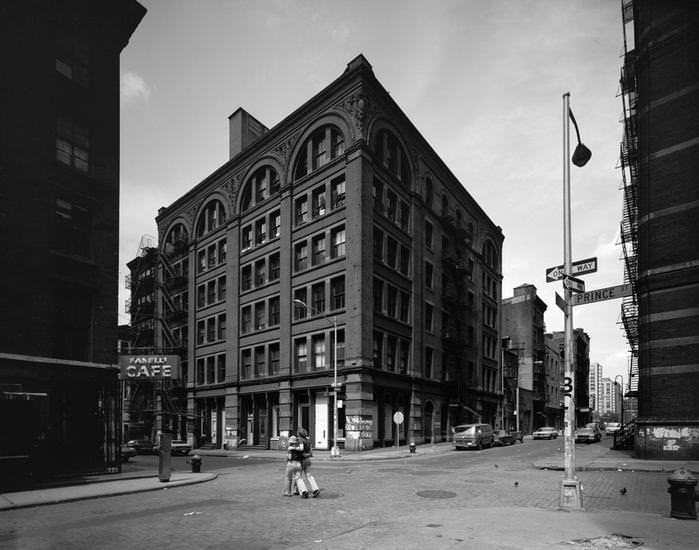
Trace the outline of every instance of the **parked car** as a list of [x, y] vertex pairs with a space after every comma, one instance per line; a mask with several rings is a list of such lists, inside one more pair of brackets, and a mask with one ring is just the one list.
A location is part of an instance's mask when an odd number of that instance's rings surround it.
[[190, 444], [186, 441], [182, 440], [173, 440], [171, 444], [171, 455], [188, 455], [192, 448]]
[[558, 436], [558, 430], [554, 427], [548, 426], [538, 428], [534, 433], [533, 431], [533, 439], [556, 439]]
[[126, 444], [121, 444], [121, 462], [128, 462], [132, 458], [136, 456], [137, 454], [136, 450]]
[[575, 443], [591, 443], [600, 441], [602, 436], [601, 431], [596, 423], [587, 423], [584, 427], [580, 428], [575, 431]]
[[137, 454], [152, 454], [156, 453], [157, 449], [155, 444], [151, 440], [147, 439], [133, 439], [135, 440], [130, 440], [125, 444], [134, 450]]
[[485, 447], [492, 447], [494, 439], [492, 427], [488, 424], [466, 424], [457, 426], [454, 428], [454, 440], [453, 444], [456, 450], [467, 448], [476, 448], [479, 450]]
[[606, 433], [609, 434], [613, 434], [620, 431], [621, 429], [621, 424], [618, 422], [610, 422], [606, 424]]
[[516, 431], [496, 430], [493, 435], [493, 444], [496, 446], [501, 446], [514, 445], [518, 440], [521, 444], [523, 442], [523, 438], [521, 432]]

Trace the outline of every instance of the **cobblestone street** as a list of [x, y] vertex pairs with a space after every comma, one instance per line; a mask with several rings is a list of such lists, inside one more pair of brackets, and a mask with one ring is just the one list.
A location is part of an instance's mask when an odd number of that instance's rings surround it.
[[[404, 534], [409, 517], [427, 517], [435, 527], [426, 527], [428, 535], [437, 537], [442, 518], [457, 513], [465, 519], [500, 510], [508, 517], [491, 517], [493, 540], [497, 540], [497, 525], [518, 527], [517, 514], [558, 510], [562, 472], [536, 469], [520, 453], [535, 447], [523, 446], [481, 452], [449, 453], [435, 457], [365, 462], [317, 462], [312, 468], [323, 490], [317, 499], [282, 498], [283, 461], [221, 471], [217, 479], [206, 483], [172, 489], [3, 512], [0, 548], [121, 548], [131, 545], [155, 548], [325, 548], [328, 541], [344, 541], [342, 548], [372, 548], [372, 541]], [[580, 473], [584, 494], [585, 515], [608, 511], [652, 514], [654, 519], [668, 517], [667, 473], [616, 471], [589, 471]]]

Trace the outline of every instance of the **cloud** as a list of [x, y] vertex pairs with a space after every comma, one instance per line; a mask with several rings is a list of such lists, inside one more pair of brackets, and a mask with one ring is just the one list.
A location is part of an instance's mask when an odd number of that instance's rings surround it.
[[128, 71], [121, 74], [120, 93], [121, 101], [122, 105], [126, 105], [135, 103], [139, 101], [148, 102], [151, 94], [151, 89], [142, 77], [130, 71]]

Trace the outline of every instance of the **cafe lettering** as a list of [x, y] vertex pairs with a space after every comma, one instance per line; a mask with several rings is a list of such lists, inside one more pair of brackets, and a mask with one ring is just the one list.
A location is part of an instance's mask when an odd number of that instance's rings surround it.
[[120, 371], [120, 378], [126, 380], [150, 379], [165, 378], [179, 378], [179, 356], [171, 355], [123, 355], [119, 357]]

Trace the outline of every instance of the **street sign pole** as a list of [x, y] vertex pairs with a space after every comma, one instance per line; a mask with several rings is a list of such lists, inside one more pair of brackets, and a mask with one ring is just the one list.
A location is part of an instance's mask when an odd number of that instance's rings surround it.
[[[582, 497], [579, 482], [575, 476], [575, 447], [574, 440], [575, 418], [575, 374], [573, 352], [573, 313], [572, 300], [573, 292], [569, 285], [564, 285], [565, 315], [565, 375], [566, 385], [564, 394], [565, 410], [564, 435], [564, 463], [565, 475], [562, 481], [560, 503], [562, 508], [582, 509]], [[570, 172], [569, 93], [563, 94], [563, 155], [564, 235], [564, 273], [570, 275], [572, 271], [571, 206]]]

